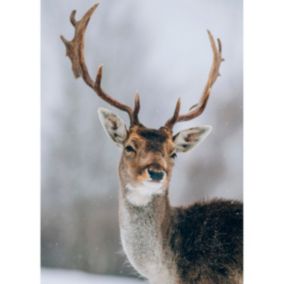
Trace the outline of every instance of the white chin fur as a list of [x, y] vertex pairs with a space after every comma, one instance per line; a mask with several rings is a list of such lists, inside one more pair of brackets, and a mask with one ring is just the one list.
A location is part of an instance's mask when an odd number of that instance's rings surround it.
[[126, 197], [128, 201], [132, 204], [136, 206], [144, 206], [148, 204], [152, 199], [153, 195], [160, 195], [164, 193], [164, 191], [163, 182], [156, 182], [146, 181], [141, 184], [134, 186], [130, 184], [126, 185], [127, 190]]

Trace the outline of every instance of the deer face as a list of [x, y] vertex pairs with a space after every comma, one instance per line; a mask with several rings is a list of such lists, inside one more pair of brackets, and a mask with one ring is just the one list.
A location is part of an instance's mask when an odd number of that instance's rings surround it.
[[99, 108], [99, 117], [103, 127], [107, 134], [117, 145], [123, 149], [120, 162], [119, 173], [123, 189], [124, 189], [131, 202], [138, 205], [149, 200], [151, 196], [161, 194], [167, 194], [168, 189], [174, 163], [176, 157], [178, 152], [187, 152], [204, 140], [211, 130], [211, 126], [205, 126], [190, 128], [173, 135], [172, 130], [165, 127], [158, 129], [153, 129], [147, 128], [141, 125], [134, 125], [128, 129], [121, 118], [107, 109]]

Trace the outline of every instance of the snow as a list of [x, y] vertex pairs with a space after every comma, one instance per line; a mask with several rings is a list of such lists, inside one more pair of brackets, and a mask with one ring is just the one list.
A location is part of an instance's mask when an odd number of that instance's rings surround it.
[[79, 284], [140, 284], [146, 284], [147, 282], [135, 279], [128, 278], [122, 277], [95, 275], [79, 271], [71, 270], [47, 269], [45, 268], [41, 270], [41, 284]]

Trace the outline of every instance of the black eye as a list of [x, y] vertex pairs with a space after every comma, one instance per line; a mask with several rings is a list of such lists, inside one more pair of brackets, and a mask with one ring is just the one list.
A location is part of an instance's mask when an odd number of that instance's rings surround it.
[[169, 156], [173, 159], [174, 159], [178, 156], [177, 155], [175, 152], [173, 153]]
[[125, 147], [125, 151], [130, 153], [131, 152], [136, 152], [134, 148], [131, 146], [129, 145]]

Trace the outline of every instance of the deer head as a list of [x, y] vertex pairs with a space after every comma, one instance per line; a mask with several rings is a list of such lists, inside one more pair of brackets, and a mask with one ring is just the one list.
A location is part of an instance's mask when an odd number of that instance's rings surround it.
[[[188, 121], [198, 116], [204, 111], [213, 85], [219, 75], [219, 70], [222, 60], [221, 40], [217, 39], [217, 46], [211, 33], [208, 31], [209, 38], [213, 54], [213, 61], [206, 84], [199, 102], [191, 107], [188, 112], [184, 114], [180, 114], [180, 99], [177, 101], [173, 116], [159, 129], [153, 129], [145, 127], [139, 120], [138, 115], [140, 107], [140, 102], [139, 95], [135, 96], [134, 104], [133, 108], [122, 103], [108, 95], [101, 87], [102, 71], [102, 66], [99, 66], [96, 78], [94, 81], [89, 74], [84, 57], [84, 35], [91, 16], [99, 4], [96, 4], [89, 9], [79, 22], [75, 18], [76, 10], [71, 13], [70, 20], [75, 29], [75, 33], [74, 37], [71, 41], [67, 41], [62, 35], [61, 38], [66, 47], [66, 52], [71, 61], [73, 73], [76, 78], [82, 77], [86, 84], [95, 91], [97, 95], [112, 106], [128, 113], [130, 121], [129, 128], [120, 117], [109, 110], [102, 108], [98, 111], [100, 120], [104, 129], [109, 137], [119, 146], [123, 148], [119, 170], [122, 187], [132, 192], [142, 191], [144, 195], [159, 194], [166, 194], [170, 179], [175, 158], [178, 152], [186, 152], [192, 149], [206, 138], [211, 130], [211, 126], [202, 126], [190, 128], [182, 131], [176, 134], [173, 133], [173, 128], [176, 123], [183, 121]], [[134, 204], [136, 200], [132, 200]]]

